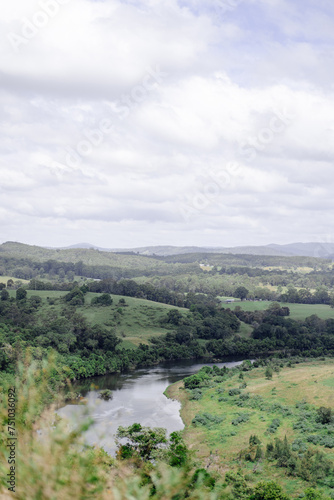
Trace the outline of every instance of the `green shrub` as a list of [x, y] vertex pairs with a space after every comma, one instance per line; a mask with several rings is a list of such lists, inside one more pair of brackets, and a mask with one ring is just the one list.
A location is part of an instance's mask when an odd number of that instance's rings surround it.
[[310, 435], [308, 436], [307, 437], [307, 441], [312, 443], [315, 445], [319, 445], [323, 446], [327, 448], [334, 448], [334, 438], [330, 436]]
[[109, 293], [104, 293], [99, 296], [95, 297], [93, 297], [91, 301], [91, 305], [102, 306], [111, 306], [113, 301]]
[[291, 447], [292, 451], [297, 451], [295, 452], [304, 453], [306, 450], [307, 452], [307, 447], [306, 443], [304, 443], [301, 439], [297, 439], [295, 440], [294, 440]]
[[192, 390], [191, 390], [189, 398], [191, 400], [200, 400], [203, 396], [203, 394], [201, 390], [199, 389], [194, 389]]
[[99, 392], [99, 398], [104, 400], [107, 401], [111, 400], [113, 396], [112, 393], [112, 391], [108, 389], [104, 389]]
[[275, 433], [280, 425], [280, 420], [278, 419], [273, 419], [273, 420], [268, 429], [266, 430], [271, 433]]
[[249, 498], [249, 500], [290, 500], [288, 496], [284, 494], [282, 487], [273, 481], [266, 482], [260, 481], [256, 486], [253, 494]]
[[317, 410], [317, 414], [316, 421], [322, 423], [320, 424], [325, 425], [331, 423], [332, 419], [332, 417], [331, 412], [332, 412], [331, 408], [321, 407]]
[[230, 389], [228, 393], [230, 395], [228, 396], [232, 396], [239, 395], [241, 392], [241, 390], [237, 388], [233, 388], [235, 389]]
[[236, 426], [242, 423], [249, 421], [250, 415], [247, 413], [239, 413], [236, 418], [232, 420], [231, 424]]
[[219, 416], [210, 414], [206, 412], [203, 412], [203, 413], [196, 415], [192, 421], [192, 424], [195, 426], [201, 425], [209, 427], [220, 423], [224, 421], [225, 417], [226, 416]]

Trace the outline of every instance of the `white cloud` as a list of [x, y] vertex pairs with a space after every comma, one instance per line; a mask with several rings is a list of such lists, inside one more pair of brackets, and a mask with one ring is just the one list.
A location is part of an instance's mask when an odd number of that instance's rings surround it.
[[[161, 1], [138, 2], [69, 0], [15, 51], [7, 35], [1, 39], [0, 131], [2, 138], [0, 149], [0, 218], [3, 225], [2, 240], [19, 240], [39, 244], [59, 246], [85, 240], [106, 247], [137, 246], [141, 244], [189, 244], [234, 245], [292, 241], [322, 238], [331, 231], [333, 179], [332, 173], [334, 114], [331, 59], [333, 23], [328, 4], [316, 6], [310, 1], [303, 10], [300, 2], [270, 1], [235, 2], [235, 8], [217, 12], [216, 3]], [[4, 33], [28, 34], [27, 22], [21, 19], [37, 20], [42, 3], [17, 0], [4, 6], [0, 24]], [[318, 38], [313, 33], [321, 24], [325, 27]]]

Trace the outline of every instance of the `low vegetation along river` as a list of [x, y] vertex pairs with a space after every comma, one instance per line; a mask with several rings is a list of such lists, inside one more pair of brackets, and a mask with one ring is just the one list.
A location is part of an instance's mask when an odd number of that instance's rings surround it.
[[[115, 375], [108, 375], [93, 378], [76, 388], [87, 400], [87, 404], [83, 405], [75, 404], [68, 404], [56, 412], [61, 416], [69, 419], [72, 425], [76, 425], [91, 417], [94, 422], [86, 433], [86, 442], [91, 445], [96, 444], [102, 447], [109, 453], [114, 454], [116, 448], [114, 436], [119, 426], [127, 426], [136, 422], [145, 426], [166, 428], [169, 433], [183, 429], [184, 425], [180, 416], [180, 403], [169, 399], [163, 394], [168, 386], [196, 372], [203, 366], [213, 366], [213, 363], [200, 364], [189, 361], [180, 361], [170, 364], [166, 363], [149, 369], [140, 369], [130, 373]], [[105, 402], [99, 398], [99, 392], [103, 389], [111, 389], [113, 398]], [[215, 363], [219, 367], [226, 366], [230, 368], [241, 363], [243, 361], [231, 361], [222, 363]]]

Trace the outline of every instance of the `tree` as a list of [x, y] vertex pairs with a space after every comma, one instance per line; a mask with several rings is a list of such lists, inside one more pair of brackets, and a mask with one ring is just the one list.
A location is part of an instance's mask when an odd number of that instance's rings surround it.
[[112, 299], [109, 293], [103, 293], [101, 296], [95, 297], [91, 300], [91, 305], [95, 305], [108, 306], [112, 305], [113, 300]]
[[180, 432], [173, 432], [170, 434], [169, 457], [169, 465], [176, 467], [182, 467], [186, 465], [188, 461], [189, 457], [189, 451], [182, 438]]
[[282, 487], [275, 482], [271, 481], [267, 482], [261, 481], [256, 486], [253, 494], [249, 498], [249, 500], [290, 500], [288, 496], [283, 493]]
[[[75, 277], [75, 273], [72, 271], [68, 271], [66, 275], [68, 280], [71, 282], [73, 281]], [[40, 274], [42, 275], [42, 273], [40, 270]], [[43, 271], [44, 273], [44, 270]]]
[[265, 376], [267, 380], [268, 378], [268, 380], [272, 379], [273, 373], [273, 372], [270, 366], [267, 366], [265, 372]]
[[331, 414], [331, 408], [321, 407], [318, 409], [317, 410], [317, 421], [324, 425], [331, 423], [332, 419]]
[[171, 309], [167, 314], [167, 322], [177, 326], [180, 325], [180, 322], [182, 318], [182, 314], [176, 309]]
[[137, 423], [127, 427], [118, 427], [116, 438], [118, 439], [127, 437], [128, 441], [125, 445], [119, 445], [118, 454], [121, 458], [127, 458], [130, 456], [135, 456], [140, 457], [145, 460], [150, 460], [154, 451], [156, 451], [167, 443], [166, 434], [166, 429], [162, 428], [154, 428], [144, 427]]
[[0, 283], [0, 290], [2, 290], [6, 288], [6, 284], [1, 282]]
[[178, 344], [189, 344], [189, 343], [192, 339], [192, 330], [190, 326], [184, 325], [182, 325], [177, 328], [177, 332], [175, 336], [175, 339]]
[[32, 295], [29, 299], [29, 304], [30, 302], [31, 306], [37, 309], [41, 304], [42, 303], [42, 299], [41, 297], [36, 295]]
[[9, 292], [5, 289], [4, 288], [1, 292], [0, 297], [2, 301], [6, 301], [9, 300]]
[[65, 277], [65, 272], [63, 268], [60, 268], [58, 272], [59, 278], [61, 280], [63, 280]]
[[118, 344], [121, 343], [121, 339], [119, 339], [113, 331], [110, 331], [103, 327], [99, 325], [93, 325], [88, 332], [89, 339], [97, 340], [97, 345], [99, 349], [103, 349], [105, 351], [109, 351], [113, 352]]
[[84, 294], [80, 289], [80, 288], [76, 286], [69, 293], [64, 296], [64, 300], [72, 305], [83, 305], [84, 303]]
[[27, 291], [23, 288], [18, 288], [16, 291], [16, 301], [25, 300], [27, 295]]
[[272, 302], [269, 306], [265, 312], [267, 315], [272, 316], [289, 316], [290, 312], [289, 308], [287, 307], [281, 307], [279, 303], [277, 302]]
[[313, 488], [307, 488], [304, 493], [305, 494], [304, 498], [306, 499], [304, 500], [325, 500], [322, 494], [318, 491]]
[[242, 300], [246, 298], [248, 296], [249, 290], [243, 286], [238, 286], [234, 292], [233, 296], [241, 299]]

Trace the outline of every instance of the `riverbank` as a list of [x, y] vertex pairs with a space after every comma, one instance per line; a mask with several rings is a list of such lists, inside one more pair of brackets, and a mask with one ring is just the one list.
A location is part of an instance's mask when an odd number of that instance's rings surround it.
[[[181, 417], [185, 425], [183, 437], [187, 445], [207, 470], [220, 476], [228, 471], [244, 475], [251, 484], [263, 480], [273, 479], [282, 485], [291, 498], [296, 498], [313, 482], [306, 480], [308, 463], [298, 465], [302, 451], [308, 450], [310, 463], [315, 466], [313, 453], [320, 453], [324, 461], [332, 464], [329, 470], [333, 471], [334, 447], [333, 433], [334, 423], [323, 425], [317, 423], [317, 411], [320, 407], [334, 408], [334, 359], [318, 359], [286, 367], [279, 359], [266, 376], [267, 367], [263, 366], [247, 371], [236, 371], [232, 377], [224, 377], [223, 382], [216, 382], [217, 377], [212, 377], [212, 387], [201, 387], [202, 397], [198, 400], [190, 400], [190, 392], [184, 388], [184, 381], [179, 381], [168, 387], [166, 395], [181, 402]], [[283, 442], [286, 436], [292, 459], [296, 461], [296, 470], [292, 475], [286, 467], [277, 467], [276, 460], [266, 458], [266, 447], [277, 438]], [[332, 472], [328, 472], [322, 477], [320, 463], [316, 468], [318, 476], [314, 481], [328, 494], [333, 490], [328, 487]], [[254, 434], [261, 443], [258, 453], [256, 447], [250, 451], [250, 438]]]

